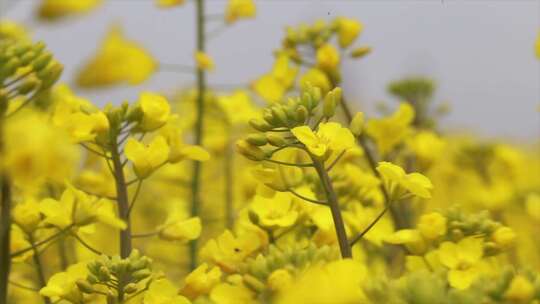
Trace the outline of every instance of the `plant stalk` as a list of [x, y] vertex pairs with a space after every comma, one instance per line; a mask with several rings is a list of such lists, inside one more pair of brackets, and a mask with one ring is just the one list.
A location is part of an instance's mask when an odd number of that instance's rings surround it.
[[116, 138], [112, 138], [111, 142], [112, 142], [111, 156], [113, 164], [114, 175], [116, 187], [116, 200], [117, 198], [119, 216], [126, 224], [126, 229], [120, 231], [120, 254], [121, 258], [127, 258], [130, 254], [132, 250], [131, 224], [129, 214], [129, 202], [126, 181], [123, 169], [123, 167], [119, 152], [119, 146]]
[[4, 174], [1, 178], [1, 211], [0, 218], [1, 222], [0, 227], [0, 303], [7, 303], [8, 291], [8, 284], [10, 271], [11, 267], [10, 246], [11, 220], [11, 189], [10, 182], [7, 176]]
[[[204, 70], [198, 67], [196, 74], [197, 88], [196, 113], [196, 120], [194, 134], [194, 145], [201, 145], [203, 141], [204, 100], [205, 99], [206, 83], [206, 74]], [[193, 168], [191, 190], [192, 198], [191, 215], [194, 217], [199, 215], [200, 206], [201, 202], [200, 197], [200, 184], [202, 165], [199, 161], [194, 161]], [[205, 52], [205, 13], [204, 0], [196, 0], [196, 43], [197, 51], [201, 52]], [[197, 260], [197, 247], [198, 249], [197, 239], [190, 242], [190, 269], [192, 270], [196, 268]]]
[[337, 196], [334, 190], [327, 171], [325, 170], [324, 163], [313, 156], [311, 156], [314, 163], [315, 168], [322, 183], [332, 215], [337, 237], [338, 242], [342, 258], [352, 258], [352, 251], [346, 234], [345, 227], [340, 208], [338, 202]]
[[[35, 265], [37, 277], [38, 277], [38, 281], [40, 288], [40, 289], [46, 286], [47, 283], [44, 271], [43, 265], [40, 258], [38, 249], [35, 245], [35, 240], [33, 235], [29, 233], [29, 239], [30, 243], [33, 248], [33, 260]], [[51, 303], [50, 299], [46, 297], [43, 297], [44, 303], [49, 304]]]

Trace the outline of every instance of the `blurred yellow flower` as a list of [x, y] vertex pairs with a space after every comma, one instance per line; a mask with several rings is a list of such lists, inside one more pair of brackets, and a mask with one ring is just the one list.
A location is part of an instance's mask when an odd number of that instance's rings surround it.
[[384, 238], [384, 241], [391, 244], [404, 245], [411, 253], [419, 255], [424, 253], [426, 249], [426, 245], [419, 231], [415, 229], [401, 229], [388, 236]]
[[217, 285], [221, 280], [222, 273], [219, 267], [214, 266], [210, 268], [207, 263], [203, 263], [185, 277], [185, 284], [181, 291], [181, 294], [191, 299], [195, 299], [201, 295], [204, 295], [209, 293], [215, 285]]
[[326, 73], [316, 68], [312, 68], [303, 74], [300, 79], [300, 84], [302, 88], [306, 88], [310, 85], [320, 88], [323, 95], [330, 91], [332, 86], [331, 82]]
[[75, 1], [63, 0], [42, 0], [40, 5], [38, 9], [38, 13], [41, 18], [54, 20], [55, 19], [72, 15], [75, 15], [89, 12], [99, 6], [103, 1], [101, 0], [79, 0]]
[[152, 282], [149, 287], [148, 290], [144, 295], [143, 303], [146, 304], [191, 304], [191, 301], [184, 297], [178, 294], [177, 288], [168, 280], [164, 278], [162, 278]]
[[390, 152], [391, 150], [410, 136], [412, 131], [411, 124], [413, 121], [415, 113], [413, 108], [407, 103], [400, 103], [398, 110], [393, 114], [391, 116], [379, 119], [373, 119], [369, 120], [366, 127], [366, 131], [369, 136], [375, 140], [379, 153], [384, 155]]
[[156, 137], [147, 145], [132, 138], [128, 139], [125, 146], [125, 152], [126, 158], [132, 162], [136, 175], [141, 179], [147, 178], [155, 170], [166, 163], [168, 159], [170, 150], [164, 137], [160, 135]]
[[219, 96], [218, 103], [223, 110], [225, 114], [228, 121], [233, 125], [243, 125], [247, 124], [249, 120], [256, 116], [258, 112], [252, 100], [246, 91], [242, 90], [235, 90], [231, 95]]
[[256, 12], [256, 8], [255, 4], [253, 0], [228, 0], [228, 2], [225, 14], [225, 21], [228, 23], [234, 23], [240, 19], [244, 19], [251, 18], [255, 17]]
[[363, 29], [363, 24], [356, 20], [343, 17], [340, 17], [335, 20], [336, 28], [337, 26], [338, 39], [340, 46], [343, 48], [350, 46], [356, 39]]
[[429, 240], [433, 240], [445, 235], [447, 231], [447, 220], [444, 216], [437, 212], [433, 212], [431, 213], [422, 215], [419, 220], [417, 227], [423, 237]]
[[457, 244], [452, 242], [443, 242], [439, 248], [439, 259], [442, 264], [449, 269], [447, 276], [449, 284], [456, 289], [467, 289], [481, 273], [479, 267], [483, 254], [483, 241], [481, 238], [467, 237], [458, 242]]
[[160, 225], [157, 229], [159, 232], [159, 237], [165, 240], [172, 241], [179, 241], [183, 243], [196, 239], [200, 236], [202, 228], [201, 221], [199, 217], [193, 217], [189, 218], [189, 215], [178, 208], [170, 212], [164, 224]]
[[77, 281], [81, 279], [86, 279], [87, 273], [86, 264], [81, 262], [70, 266], [65, 272], [58, 272], [52, 275], [49, 279], [46, 286], [42, 288], [39, 292], [41, 295], [49, 298], [54, 302], [64, 300], [73, 303], [82, 303], [84, 298], [83, 294], [76, 284]]
[[156, 0], [156, 5], [159, 7], [165, 8], [177, 6], [181, 5], [185, 3], [185, 0]]
[[355, 146], [355, 140], [353, 135], [348, 128], [343, 127], [338, 123], [334, 122], [320, 123], [317, 131], [313, 132], [310, 127], [306, 126], [295, 127], [291, 131], [296, 138], [306, 146], [310, 153], [318, 157], [322, 158], [332, 153], [339, 153]]
[[511, 228], [507, 227], [499, 227], [493, 234], [493, 240], [496, 244], [502, 248], [507, 248], [511, 246], [515, 243], [516, 238], [516, 234], [515, 233]]
[[30, 198], [21, 202], [16, 205], [12, 212], [13, 222], [17, 224], [23, 231], [28, 234], [33, 233], [41, 222], [41, 216], [39, 208], [39, 204], [34, 198]]
[[[17, 252], [21, 250], [25, 250], [31, 246], [30, 242], [26, 239], [25, 232], [23, 232], [20, 227], [13, 224], [11, 228], [10, 241], [10, 251], [12, 254]], [[29, 250], [12, 258], [12, 262], [16, 263], [25, 261], [34, 254], [33, 250]]]
[[268, 287], [272, 290], [276, 291], [285, 289], [292, 285], [294, 281], [293, 277], [289, 271], [285, 269], [279, 269], [274, 271], [269, 275], [269, 276], [267, 280]]
[[255, 295], [253, 291], [243, 285], [239, 285], [227, 283], [220, 283], [211, 290], [210, 297], [213, 303], [218, 304], [253, 304], [258, 303], [255, 299]]
[[317, 49], [316, 54], [317, 65], [321, 70], [331, 71], [337, 68], [340, 62], [340, 55], [337, 49], [333, 45], [326, 43], [321, 46]]
[[525, 276], [521, 275], [515, 275], [510, 284], [504, 294], [504, 298], [512, 303], [528, 303], [533, 297], [535, 293], [535, 287]]
[[210, 159], [210, 153], [202, 147], [194, 145], [189, 145], [184, 143], [181, 136], [181, 131], [179, 127], [173, 123], [169, 123], [164, 127], [160, 130], [160, 134], [164, 136], [169, 147], [169, 152], [168, 161], [171, 163], [176, 163], [181, 161], [185, 159], [190, 159], [200, 161], [206, 161]]
[[132, 85], [139, 84], [146, 80], [155, 72], [157, 64], [150, 54], [137, 43], [133, 41], [126, 39], [120, 26], [113, 26], [96, 54], [83, 68], [79, 73], [77, 79], [77, 83], [83, 87], [96, 87], [122, 84], [126, 83]]
[[211, 57], [206, 53], [199, 51], [197, 51], [194, 56], [196, 64], [198, 69], [208, 71], [213, 70], [215, 66], [214, 63], [213, 58]]
[[277, 56], [271, 72], [257, 79], [252, 85], [253, 90], [263, 99], [268, 102], [278, 102], [282, 99], [284, 95], [293, 85], [299, 70], [298, 66], [294, 66], [288, 54], [282, 53]]
[[8, 20], [0, 20], [0, 40], [7, 39], [13, 39], [19, 41], [30, 41], [30, 36], [26, 28], [22, 25], [16, 22]]

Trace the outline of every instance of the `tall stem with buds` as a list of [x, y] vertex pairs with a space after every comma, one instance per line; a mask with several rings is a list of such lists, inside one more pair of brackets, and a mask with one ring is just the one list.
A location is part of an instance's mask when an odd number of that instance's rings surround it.
[[120, 231], [120, 254], [121, 258], [126, 258], [130, 255], [132, 248], [131, 226], [129, 216], [129, 202], [126, 181], [123, 169], [123, 165], [120, 156], [120, 151], [116, 136], [111, 139], [111, 157], [113, 164], [113, 169], [116, 187], [116, 195], [118, 206], [119, 217], [126, 223], [126, 229]]

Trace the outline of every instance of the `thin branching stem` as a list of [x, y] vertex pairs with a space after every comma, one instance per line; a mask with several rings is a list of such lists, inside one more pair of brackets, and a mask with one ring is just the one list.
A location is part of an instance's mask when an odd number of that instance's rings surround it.
[[310, 198], [300, 194], [294, 190], [290, 188], [291, 189], [287, 189], [287, 191], [299, 198], [306, 201], [317, 204], [322, 205], [328, 206], [328, 201], [323, 201]]

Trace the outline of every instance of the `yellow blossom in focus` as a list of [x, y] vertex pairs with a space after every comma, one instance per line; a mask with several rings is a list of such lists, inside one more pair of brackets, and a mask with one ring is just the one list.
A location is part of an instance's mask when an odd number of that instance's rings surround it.
[[318, 157], [324, 157], [328, 153], [339, 153], [355, 146], [355, 141], [354, 137], [348, 128], [342, 127], [339, 123], [333, 122], [326, 123], [321, 123], [317, 131], [313, 132], [309, 126], [302, 126], [293, 128], [291, 131], [296, 138], [305, 145], [312, 154]]
[[413, 121], [415, 113], [413, 108], [407, 103], [401, 103], [397, 111], [393, 114], [391, 116], [379, 119], [373, 119], [368, 122], [366, 127], [366, 131], [369, 136], [375, 140], [379, 153], [384, 155], [390, 152], [395, 147], [407, 138], [411, 134], [412, 130], [410, 126]]
[[535, 286], [527, 278], [522, 275], [516, 275], [511, 281], [509, 286], [503, 295], [506, 300], [512, 301], [512, 303], [528, 303], [533, 297], [535, 293]]
[[331, 71], [337, 68], [340, 62], [340, 55], [337, 49], [331, 44], [327, 43], [319, 47], [316, 52], [316, 58], [318, 67], [323, 70]]
[[201, 295], [204, 295], [209, 293], [215, 285], [217, 285], [221, 280], [222, 273], [219, 267], [214, 266], [210, 268], [207, 263], [203, 263], [185, 277], [185, 284], [180, 293], [191, 299], [195, 299]]
[[141, 93], [138, 101], [142, 114], [142, 118], [140, 123], [138, 126], [141, 130], [146, 131], [152, 131], [161, 127], [168, 121], [170, 114], [170, 107], [168, 102], [166, 98], [161, 95], [148, 92]]
[[251, 18], [255, 17], [256, 12], [256, 8], [254, 0], [228, 0], [228, 2], [225, 14], [225, 21], [228, 23], [233, 23], [240, 19], [244, 19]]
[[136, 42], [126, 39], [121, 28], [117, 26], [112, 27], [97, 53], [83, 68], [79, 73], [77, 79], [77, 83], [83, 87], [96, 87], [122, 84], [126, 83], [132, 85], [140, 84], [149, 78], [156, 70], [157, 64], [150, 54]]
[[203, 148], [199, 146], [193, 145], [189, 145], [184, 143], [181, 136], [181, 129], [171, 122], [164, 127], [160, 130], [160, 134], [164, 136], [169, 147], [169, 152], [168, 161], [171, 163], [176, 163], [186, 159], [201, 161], [206, 161], [210, 159], [210, 154]]
[[285, 228], [294, 225], [298, 217], [298, 212], [293, 209], [292, 200], [291, 196], [286, 193], [277, 193], [273, 198], [269, 199], [259, 196], [255, 196], [253, 201], [250, 206], [250, 210], [257, 216], [258, 224], [264, 227], [272, 229], [275, 228]]
[[194, 56], [196, 63], [198, 69], [203, 70], [209, 71], [214, 69], [214, 62], [212, 58], [207, 54], [203, 52], [199, 51], [197, 51]]
[[164, 278], [153, 281], [150, 285], [148, 291], [144, 295], [143, 304], [191, 304], [191, 301], [184, 297], [178, 294], [177, 288], [168, 280]]
[[86, 263], [78, 263], [73, 265], [72, 265], [64, 272], [58, 272], [51, 276], [48, 281], [46, 286], [42, 288], [39, 292], [41, 295], [49, 298], [54, 302], [61, 300], [64, 300], [73, 303], [82, 303], [84, 297], [83, 294], [76, 284], [77, 280], [85, 279], [87, 275]]
[[141, 179], [148, 177], [152, 172], [167, 162], [169, 155], [169, 147], [164, 137], [162, 136], [156, 136], [147, 146], [133, 138], [128, 139], [125, 146], [125, 154], [128, 160], [132, 162], [136, 175]]
[[40, 5], [38, 11], [40, 17], [46, 19], [55, 19], [67, 16], [86, 13], [94, 9], [99, 6], [102, 2], [102, 0], [79, 0], [75, 1], [63, 0], [42, 0]]
[[300, 79], [300, 85], [304, 88], [310, 85], [320, 88], [323, 95], [329, 92], [331, 88], [331, 82], [326, 73], [316, 68], [312, 68], [302, 75]]
[[278, 295], [277, 304], [295, 304], [299, 303], [322, 304], [326, 304], [330, 303], [335, 304], [366, 303], [367, 299], [361, 287], [369, 277], [366, 268], [360, 262], [350, 259], [341, 260], [332, 262], [325, 265], [314, 265], [306, 271], [292, 284], [288, 288], [284, 288]]
[[356, 39], [363, 29], [363, 24], [353, 19], [342, 17], [338, 17], [335, 22], [337, 28], [338, 36], [338, 40], [341, 47], [344, 48], [350, 46]]
[[448, 272], [447, 276], [449, 284], [456, 289], [467, 289], [480, 274], [479, 265], [483, 255], [483, 241], [481, 238], [467, 237], [457, 243], [447, 242], [442, 243], [439, 248], [439, 258], [441, 263], [448, 268]]
[[433, 212], [431, 213], [422, 215], [417, 225], [418, 230], [419, 230], [423, 237], [429, 240], [433, 240], [445, 235], [447, 231], [447, 220], [444, 216], [437, 212]]
[[219, 266], [224, 272], [231, 272], [235, 271], [240, 263], [247, 257], [255, 252], [261, 245], [259, 237], [256, 234], [248, 233], [235, 237], [229, 230], [225, 230], [220, 236], [207, 242], [200, 252], [200, 255], [202, 259], [213, 263]]
[[37, 228], [41, 221], [41, 215], [39, 209], [39, 203], [35, 199], [31, 198], [17, 204], [13, 209], [12, 214], [13, 222], [17, 224], [20, 228], [28, 234], [32, 233]]
[[376, 169], [380, 174], [384, 184], [393, 198], [395, 199], [399, 199], [408, 194], [411, 194], [418, 197], [426, 199], [431, 198], [431, 191], [433, 186], [430, 180], [420, 173], [414, 173], [406, 174], [402, 168], [389, 162], [380, 162]]
[[165, 8], [177, 6], [181, 5], [185, 3], [185, 0], [156, 0], [156, 5], [159, 7]]

